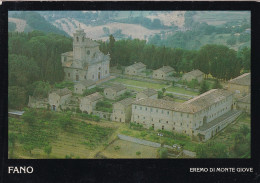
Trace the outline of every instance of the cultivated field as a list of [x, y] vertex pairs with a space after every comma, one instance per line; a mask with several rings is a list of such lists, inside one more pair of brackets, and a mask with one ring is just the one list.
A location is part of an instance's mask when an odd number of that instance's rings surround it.
[[106, 158], [110, 158], [114, 159], [119, 158], [130, 159], [135, 158], [133, 159], [144, 158], [156, 158], [157, 154], [157, 148], [146, 146], [138, 144], [131, 142], [120, 140], [116, 140], [103, 151], [102, 150], [101, 155], [105, 156]]

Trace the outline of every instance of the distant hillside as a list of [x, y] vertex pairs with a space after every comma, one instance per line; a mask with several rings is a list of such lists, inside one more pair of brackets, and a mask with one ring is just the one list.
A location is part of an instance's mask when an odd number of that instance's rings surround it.
[[[34, 30], [39, 30], [48, 33], [55, 33], [64, 35], [68, 36], [68, 34], [62, 30], [59, 29], [54, 26], [43, 18], [39, 13], [31, 11], [14, 11], [16, 12], [9, 13], [8, 21], [10, 26], [9, 31], [28, 32], [30, 32]], [[14, 25], [12, 24], [15, 24], [15, 28], [14, 30]]]

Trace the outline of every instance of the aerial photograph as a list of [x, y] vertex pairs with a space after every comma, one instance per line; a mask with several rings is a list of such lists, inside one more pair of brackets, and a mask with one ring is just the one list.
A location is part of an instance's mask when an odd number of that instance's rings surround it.
[[8, 11], [8, 159], [147, 159], [228, 158], [251, 158], [251, 11], [104, 11]]

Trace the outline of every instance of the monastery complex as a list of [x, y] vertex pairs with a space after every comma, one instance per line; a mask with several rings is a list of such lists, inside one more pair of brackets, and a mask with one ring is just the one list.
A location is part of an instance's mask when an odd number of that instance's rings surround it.
[[[58, 111], [73, 107], [78, 108], [83, 112], [89, 114], [94, 114], [97, 102], [107, 99], [112, 101], [114, 100], [112, 112], [103, 113], [99, 112], [101, 118], [118, 122], [130, 123], [130, 122], [142, 125], [146, 128], [157, 130], [165, 130], [176, 133], [182, 133], [202, 141], [208, 140], [232, 122], [244, 111], [250, 113], [250, 97], [251, 77], [249, 72], [227, 82], [224, 89], [212, 89], [200, 95], [190, 99], [182, 103], [173, 100], [158, 99], [158, 91], [154, 89], [150, 88], [145, 89], [136, 93], [135, 97], [129, 97], [116, 102], [117, 98], [123, 95], [128, 91], [126, 86], [123, 84], [110, 85], [104, 88], [104, 92], [98, 92], [85, 96], [81, 96], [86, 89], [91, 89], [97, 86], [99, 81], [110, 78], [110, 71], [109, 67], [110, 61], [110, 55], [104, 55], [99, 49], [99, 44], [92, 40], [85, 37], [84, 29], [78, 29], [73, 35], [73, 51], [64, 53], [60, 56], [65, 75], [65, 80], [73, 81], [75, 83], [73, 92], [66, 88], [50, 92], [46, 105], [50, 105], [50, 110]], [[169, 66], [164, 66], [153, 71], [151, 79], [162, 80], [166, 80], [171, 77], [175, 70]], [[147, 67], [143, 63], [139, 62], [125, 68], [125, 74], [135, 76], [144, 71]], [[202, 83], [204, 76], [203, 72], [198, 70], [194, 70], [183, 75], [182, 79], [190, 81], [196, 79]], [[36, 107], [34, 98], [30, 97], [29, 104], [30, 107]]]

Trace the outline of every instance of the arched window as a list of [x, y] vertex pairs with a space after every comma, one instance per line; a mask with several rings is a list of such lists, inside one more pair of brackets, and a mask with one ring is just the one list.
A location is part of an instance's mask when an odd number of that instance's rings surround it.
[[79, 40], [79, 39], [80, 38], [76, 37], [78, 43]]

